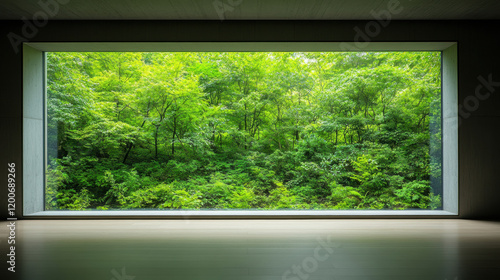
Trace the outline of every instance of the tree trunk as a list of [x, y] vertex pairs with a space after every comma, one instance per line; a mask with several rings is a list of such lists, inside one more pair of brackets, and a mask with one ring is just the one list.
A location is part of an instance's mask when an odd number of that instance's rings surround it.
[[177, 124], [176, 120], [176, 116], [174, 116], [174, 122], [173, 127], [172, 140], [171, 147], [172, 155], [176, 154], [175, 153], [175, 140]]
[[126, 161], [131, 150], [133, 146], [133, 143], [129, 143], [127, 150], [127, 151], [122, 162], [124, 165]]
[[158, 152], [158, 133], [159, 125], [156, 125], [155, 136], [155, 159], [157, 158]]
[[[127, 151], [122, 162], [123, 163], [125, 163], [127, 159], [130, 152], [134, 145], [133, 143], [129, 143]], [[145, 124], [146, 120], [145, 119], [140, 127], [142, 129]]]

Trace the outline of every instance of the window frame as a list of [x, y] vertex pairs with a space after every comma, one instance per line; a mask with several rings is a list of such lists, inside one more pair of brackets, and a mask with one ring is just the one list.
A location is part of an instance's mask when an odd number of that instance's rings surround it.
[[[23, 171], [23, 218], [76, 218], [80, 217], [105, 218], [197, 218], [420, 218], [451, 218], [459, 216], [458, 145], [458, 73], [457, 68], [458, 46], [457, 42], [374, 42], [366, 43], [361, 50], [351, 44], [343, 42], [181, 42], [151, 42], [147, 43], [133, 42], [61, 43], [36, 42], [23, 44]], [[175, 51], [322, 51], [441, 51], [442, 65], [441, 69], [442, 91], [443, 191], [443, 210], [438, 210], [231, 210], [85, 210], [81, 211], [67, 210], [45, 210], [45, 193], [46, 147], [46, 88], [45, 81], [46, 75], [45, 52], [72, 52], [94, 51], [134, 51], [138, 52]]]

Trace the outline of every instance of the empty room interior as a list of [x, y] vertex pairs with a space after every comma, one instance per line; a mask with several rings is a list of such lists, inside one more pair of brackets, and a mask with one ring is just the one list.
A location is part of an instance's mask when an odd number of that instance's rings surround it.
[[300, 280], [385, 280], [400, 279], [433, 280], [500, 279], [500, 163], [500, 0], [174, 0], [110, 1], [52, 0], [28, 1], [4, 0], [0, 1], [0, 92], [1, 228], [1, 279], [42, 280], [130, 280], [183, 279]]

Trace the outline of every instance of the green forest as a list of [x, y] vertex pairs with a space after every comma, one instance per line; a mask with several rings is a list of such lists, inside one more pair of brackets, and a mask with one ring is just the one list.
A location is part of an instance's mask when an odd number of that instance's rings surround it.
[[151, 52], [51, 52], [46, 54], [47, 128], [47, 160], [45, 197], [47, 210], [168, 209], [312, 209], [316, 210], [341, 209], [441, 209], [442, 178], [441, 103], [441, 52]]

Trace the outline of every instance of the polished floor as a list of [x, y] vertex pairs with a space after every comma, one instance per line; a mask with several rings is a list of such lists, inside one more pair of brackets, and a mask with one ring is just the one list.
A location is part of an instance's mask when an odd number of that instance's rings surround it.
[[[158, 279], [221, 280], [230, 279], [275, 280], [344, 280], [431, 280], [500, 279], [500, 222], [457, 220], [395, 220], [31, 220], [17, 221], [16, 232], [16, 273], [8, 272], [4, 261], [0, 279], [46, 280], [154, 280]], [[1, 222], [2, 260], [6, 260], [8, 227], [6, 222]]]

